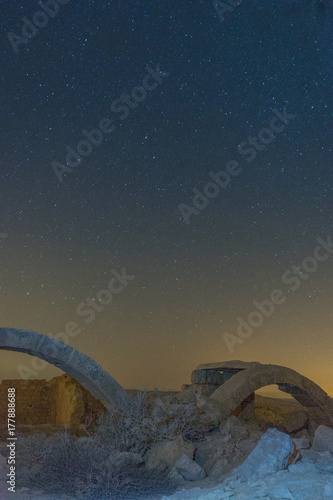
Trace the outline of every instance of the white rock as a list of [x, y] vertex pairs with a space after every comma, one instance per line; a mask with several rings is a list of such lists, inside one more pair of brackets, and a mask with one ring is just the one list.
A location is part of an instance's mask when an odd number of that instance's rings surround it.
[[234, 470], [234, 475], [255, 479], [271, 474], [287, 467], [288, 460], [294, 449], [290, 436], [279, 431], [277, 429], [271, 428], [264, 434], [257, 445], [244, 462], [244, 463]]
[[326, 482], [324, 486], [324, 497], [328, 499], [332, 499], [333, 497], [333, 484], [328, 482]]
[[294, 495], [290, 492], [289, 488], [288, 488], [284, 486], [277, 486], [273, 488], [272, 494], [274, 497], [274, 499], [295, 499]]

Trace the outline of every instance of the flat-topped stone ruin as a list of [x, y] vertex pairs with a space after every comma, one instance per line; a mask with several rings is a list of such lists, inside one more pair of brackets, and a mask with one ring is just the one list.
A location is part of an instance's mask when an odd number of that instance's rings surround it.
[[191, 376], [191, 380], [192, 384], [215, 384], [219, 385], [224, 384], [227, 380], [240, 371], [250, 367], [261, 365], [257, 362], [247, 362], [236, 360], [232, 360], [234, 361], [229, 361], [214, 363], [201, 364], [192, 372]]

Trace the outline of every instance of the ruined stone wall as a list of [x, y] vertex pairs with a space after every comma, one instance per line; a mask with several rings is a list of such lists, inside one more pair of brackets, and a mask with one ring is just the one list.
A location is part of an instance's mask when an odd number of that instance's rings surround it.
[[8, 388], [15, 388], [16, 396], [16, 425], [32, 425], [45, 424], [50, 422], [54, 419], [53, 408], [51, 403], [52, 397], [52, 389], [45, 380], [3, 380], [0, 386], [0, 424], [4, 425], [7, 421]]
[[6, 424], [7, 420], [7, 391], [10, 386], [16, 388], [16, 419], [17, 431], [21, 426], [32, 425], [40, 426], [38, 425], [50, 424], [56, 426], [62, 426], [70, 428], [78, 428], [88, 423], [95, 423], [100, 413], [106, 411], [102, 403], [91, 396], [89, 392], [73, 379], [67, 375], [64, 375], [54, 378], [49, 381], [43, 380], [4, 380], [0, 385], [0, 426]]

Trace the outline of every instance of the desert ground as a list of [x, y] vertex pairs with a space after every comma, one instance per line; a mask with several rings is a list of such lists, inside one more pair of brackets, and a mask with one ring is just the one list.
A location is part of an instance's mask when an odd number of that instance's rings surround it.
[[[228, 432], [225, 436], [225, 441], [233, 446], [230, 463], [235, 466], [227, 468], [225, 474], [221, 473], [219, 477], [213, 477], [209, 476], [204, 478], [179, 481], [176, 489], [170, 494], [159, 494], [144, 496], [145, 500], [217, 500], [264, 499], [268, 500], [283, 499], [306, 500], [333, 499], [333, 437], [328, 449], [313, 448], [313, 430], [305, 428], [295, 433], [295, 427], [303, 425], [302, 420], [304, 412], [302, 406], [293, 399], [277, 399], [255, 395], [254, 413], [229, 419], [232, 424], [228, 428]], [[301, 450], [301, 456], [286, 468], [272, 472], [268, 475], [263, 477], [254, 477], [238, 476], [236, 472], [252, 451], [256, 451], [260, 437], [273, 430], [290, 439], [286, 432], [284, 425], [288, 427], [293, 440]], [[0, 498], [5, 500], [14, 498], [18, 500], [78, 500], [74, 496], [47, 493], [41, 489], [30, 488], [17, 486], [15, 494], [8, 491], [6, 481], [4, 478], [0, 482]], [[257, 436], [247, 451], [237, 452], [247, 446], [249, 442], [244, 436], [248, 437], [249, 433]], [[1, 442], [0, 447], [0, 452], [3, 458], [6, 453], [6, 442]], [[215, 429], [210, 439], [217, 433]], [[4, 477], [4, 467], [2, 467], [2, 477]], [[273, 454], [277, 451], [271, 450]]]

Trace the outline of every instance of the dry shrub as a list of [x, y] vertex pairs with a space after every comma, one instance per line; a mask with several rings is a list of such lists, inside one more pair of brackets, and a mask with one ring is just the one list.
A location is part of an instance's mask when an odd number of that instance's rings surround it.
[[152, 392], [142, 391], [134, 395], [130, 395], [122, 407], [101, 415], [95, 431], [95, 437], [109, 443], [111, 447], [118, 451], [128, 451], [143, 454], [155, 443], [165, 440], [172, 440], [181, 438], [187, 441], [197, 441], [203, 438], [209, 429], [202, 423], [201, 413], [194, 403], [184, 404], [179, 403], [174, 396], [164, 396], [156, 391]]
[[[143, 463], [139, 464], [131, 455], [118, 461], [116, 453], [111, 453], [107, 446], [101, 446], [96, 440], [88, 438], [79, 439], [65, 432], [55, 437], [45, 440], [25, 438], [25, 451], [21, 450], [19, 460], [30, 457], [34, 466], [30, 470], [30, 474], [25, 477], [24, 485], [33, 488], [41, 489], [49, 493], [70, 495], [81, 500], [120, 500], [140, 498], [149, 494], [167, 493], [173, 491], [174, 486], [164, 473], [148, 470]], [[29, 439], [33, 444], [29, 450]], [[35, 464], [40, 464], [36, 472]], [[34, 445], [39, 442], [38, 450]]]

